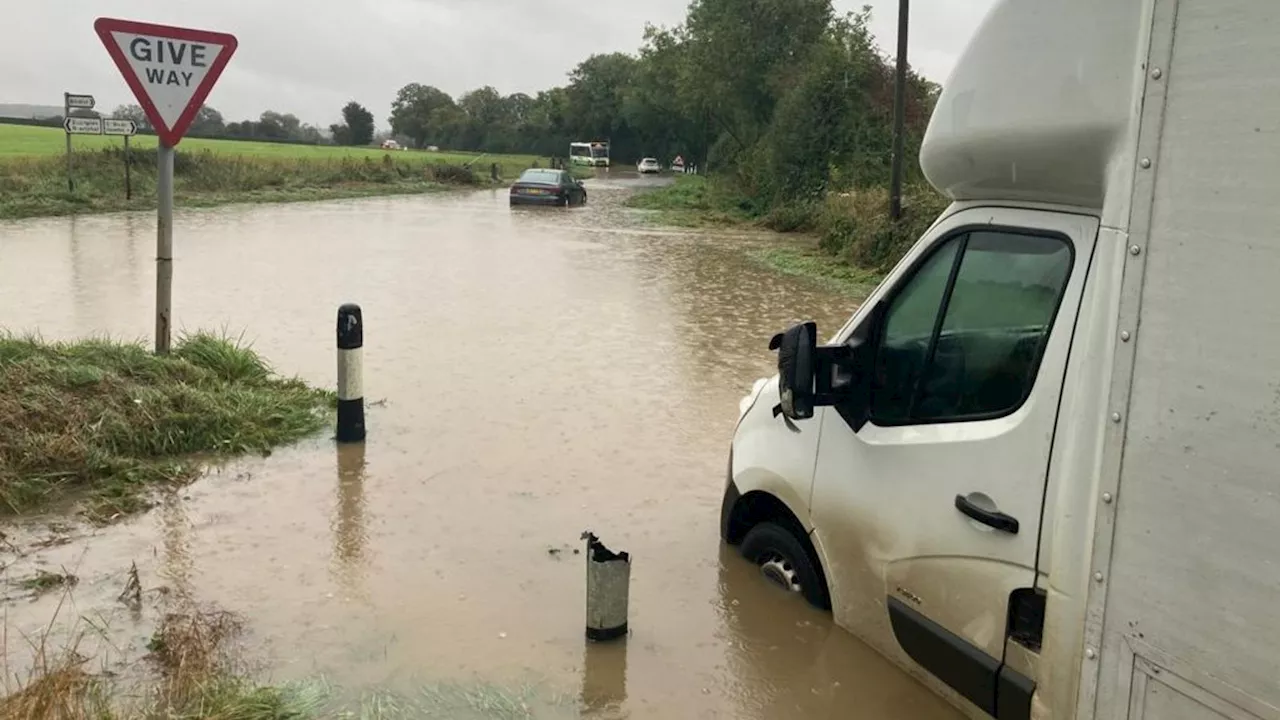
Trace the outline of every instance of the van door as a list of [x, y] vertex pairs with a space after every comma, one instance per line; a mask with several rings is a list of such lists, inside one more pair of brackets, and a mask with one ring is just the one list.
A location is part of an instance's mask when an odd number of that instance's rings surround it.
[[930, 232], [933, 241], [920, 244], [845, 331], [873, 342], [875, 357], [868, 409], [827, 408], [823, 420], [811, 507], [818, 541], [825, 555], [837, 622], [909, 665], [914, 661], [984, 711], [1001, 718], [1026, 717], [1034, 688], [1024, 652], [1015, 671], [1004, 666], [1006, 640], [1014, 630], [1033, 653], [1038, 650], [1036, 614], [1043, 618], [1043, 595], [1037, 591], [1037, 556], [1050, 452], [1072, 332], [1098, 227], [1096, 218], [1040, 211], [984, 208], [961, 211], [941, 221]]

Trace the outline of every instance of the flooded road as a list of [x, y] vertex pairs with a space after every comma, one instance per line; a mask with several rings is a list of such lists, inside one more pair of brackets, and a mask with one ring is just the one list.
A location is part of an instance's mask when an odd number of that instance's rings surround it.
[[[143, 585], [218, 604], [249, 618], [251, 653], [275, 681], [323, 676], [354, 692], [456, 684], [520, 689], [536, 717], [952, 718], [952, 710], [802, 602], [767, 585], [750, 566], [719, 545], [717, 526], [726, 457], [739, 399], [775, 362], [766, 345], [770, 335], [795, 320], [811, 318], [828, 334], [844, 322], [855, 305], [850, 299], [756, 265], [743, 250], [775, 239], [655, 228], [620, 203], [640, 179], [589, 182], [590, 203], [583, 209], [511, 211], [504, 191], [179, 212], [175, 233], [174, 327], [240, 333], [281, 372], [333, 387], [335, 309], [345, 301], [363, 306], [369, 438], [366, 446], [337, 449], [324, 437], [263, 457], [228, 463], [154, 511], [14, 561], [9, 573], [64, 567], [80, 577], [71, 613], [96, 619], [104, 646], [119, 657], [140, 653], [155, 620], [153, 609], [131, 617], [116, 601], [131, 562], [137, 562]], [[149, 339], [154, 322], [154, 215], [132, 214], [0, 223], [0, 327], [56, 339], [95, 335]], [[631, 638], [615, 646], [584, 647], [582, 530], [590, 528], [612, 547], [632, 552]], [[8, 606], [8, 626], [31, 635], [50, 621], [58, 601], [57, 593]], [[18, 632], [9, 632], [10, 658], [23, 655]]]

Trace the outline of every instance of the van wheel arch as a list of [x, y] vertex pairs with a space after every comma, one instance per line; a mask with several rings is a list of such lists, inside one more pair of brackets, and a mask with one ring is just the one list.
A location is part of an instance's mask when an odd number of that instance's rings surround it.
[[825, 609], [830, 609], [830, 589], [820, 557], [803, 525], [787, 505], [770, 493], [762, 491], [753, 491], [741, 496], [735, 503], [731, 511], [726, 528], [725, 541], [731, 546], [739, 546], [753, 528], [763, 523], [772, 523], [786, 529], [803, 549], [823, 586], [825, 602], [819, 604]]

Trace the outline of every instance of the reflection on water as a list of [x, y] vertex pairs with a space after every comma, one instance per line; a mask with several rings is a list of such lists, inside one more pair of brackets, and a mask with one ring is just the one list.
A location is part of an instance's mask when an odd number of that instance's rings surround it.
[[[717, 524], [725, 458], [740, 396], [773, 366], [767, 338], [792, 321], [811, 318], [833, 331], [854, 307], [850, 299], [757, 267], [742, 250], [777, 242], [768, 236], [649, 228], [620, 202], [630, 180], [593, 182], [590, 205], [579, 210], [511, 213], [504, 191], [179, 212], [175, 229], [174, 327], [241, 333], [282, 372], [333, 387], [333, 313], [342, 302], [360, 302], [365, 316], [365, 389], [370, 400], [367, 444], [336, 449], [327, 436], [221, 467], [154, 512], [12, 561], [10, 575], [63, 564], [77, 567], [76, 608], [112, 611], [123, 573], [136, 560], [146, 589], [161, 585], [248, 616], [250, 643], [278, 681], [326, 675], [351, 688], [413, 689], [452, 683], [541, 688], [597, 715], [636, 718], [954, 717], [920, 687], [790, 596], [778, 594], [732, 553], [718, 549]], [[148, 339], [153, 326], [154, 216], [143, 213], [0, 224], [0, 326], [59, 339], [94, 334]], [[583, 562], [572, 550], [587, 527], [632, 553], [631, 636], [617, 645], [583, 646]], [[8, 608], [11, 628], [34, 632], [48, 623], [56, 596]], [[139, 621], [117, 620], [108, 629], [120, 647], [135, 647], [156, 619], [150, 606]]]
[[365, 462], [365, 443], [336, 444], [337, 466], [337, 495], [332, 526], [336, 580], [343, 589], [352, 594], [359, 593], [366, 560], [367, 531], [364, 504]]
[[180, 606], [190, 607], [195, 599], [193, 587], [194, 564], [191, 549], [192, 529], [186, 506], [179, 495], [174, 494], [165, 498], [155, 512], [160, 522], [162, 548], [157, 575], [164, 581], [167, 595]]
[[627, 697], [626, 679], [627, 661], [627, 644], [625, 638], [614, 642], [602, 643], [587, 641], [584, 646], [582, 678], [581, 705], [586, 712], [596, 717], [610, 717], [618, 715], [626, 705]]

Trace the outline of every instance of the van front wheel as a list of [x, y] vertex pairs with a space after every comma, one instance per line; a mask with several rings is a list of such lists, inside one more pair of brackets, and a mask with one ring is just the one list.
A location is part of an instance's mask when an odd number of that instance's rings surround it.
[[827, 590], [823, 580], [804, 545], [790, 530], [771, 522], [763, 522], [750, 529], [740, 546], [743, 557], [757, 565], [766, 579], [785, 589], [803, 596], [810, 604], [822, 609], [830, 608]]

